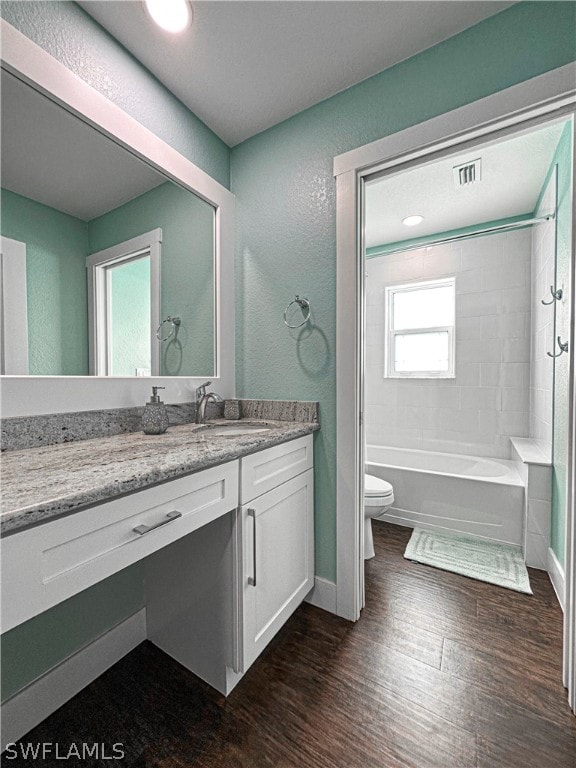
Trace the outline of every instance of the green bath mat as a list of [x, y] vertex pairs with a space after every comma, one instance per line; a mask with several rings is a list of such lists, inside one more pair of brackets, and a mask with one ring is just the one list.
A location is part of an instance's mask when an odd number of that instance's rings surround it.
[[416, 528], [413, 532], [404, 554], [404, 558], [527, 594], [532, 594], [529, 578], [520, 547], [507, 544], [486, 541], [456, 534], [442, 534]]

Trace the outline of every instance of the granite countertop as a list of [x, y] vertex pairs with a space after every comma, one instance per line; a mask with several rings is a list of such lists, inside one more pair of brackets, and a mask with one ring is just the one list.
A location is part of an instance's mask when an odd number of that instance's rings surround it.
[[[171, 427], [161, 436], [146, 435], [140, 432], [7, 452], [0, 457], [0, 468], [2, 479], [2, 495], [0, 509], [0, 532], [6, 534], [73, 512], [172, 479], [212, 467], [319, 430], [319, 424], [250, 419], [236, 422], [215, 420], [203, 425], [189, 424]], [[209, 425], [240, 425], [248, 423], [271, 427], [270, 431], [236, 436], [216, 436], [210, 434]]]

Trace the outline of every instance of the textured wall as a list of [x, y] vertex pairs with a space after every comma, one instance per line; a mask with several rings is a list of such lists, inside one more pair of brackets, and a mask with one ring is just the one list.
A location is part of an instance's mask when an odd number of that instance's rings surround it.
[[[316, 492], [317, 574], [333, 580], [336, 572], [335, 524], [335, 384], [336, 206], [332, 162], [335, 155], [370, 142], [574, 60], [576, 56], [574, 37], [576, 6], [570, 3], [554, 2], [519, 3], [490, 19], [319, 104], [241, 144], [232, 151], [231, 187], [237, 196], [237, 376], [239, 396], [320, 399], [322, 430], [316, 438]], [[282, 321], [282, 309], [296, 292], [311, 298], [315, 325], [299, 334], [286, 329]]]
[[[531, 231], [526, 229], [484, 236], [460, 242], [431, 246], [403, 253], [369, 259], [366, 264], [366, 442], [401, 447], [468, 454], [508, 459], [510, 455], [510, 436], [525, 437], [528, 433], [530, 334], [530, 275]], [[404, 379], [384, 378], [385, 317], [385, 286], [450, 276], [456, 277], [455, 358], [457, 375], [451, 379]]]
[[[182, 320], [176, 340], [162, 345], [161, 369], [163, 375], [210, 376], [214, 371], [214, 210], [209, 204], [187, 191], [170, 182], [151, 190], [120, 207], [90, 222], [88, 226], [90, 252], [98, 251], [158, 227], [163, 231], [161, 255], [161, 316], [179, 316]], [[169, 330], [165, 324], [163, 335]]]
[[1, 230], [3, 235], [26, 243], [26, 266], [29, 344], [29, 371], [35, 375], [86, 375], [88, 371], [88, 321], [85, 259], [88, 253], [88, 236], [85, 222], [27, 198], [2, 189], [1, 194], [2, 215]]
[[1, 15], [7, 21], [141, 123], [225, 186], [229, 186], [229, 148], [203, 122], [192, 113], [113, 38], [77, 5], [69, 0], [58, 2], [49, 0], [17, 2], [2, 0]]
[[[122, 47], [73, 2], [1, 2], [1, 16], [144, 125], [225, 186], [229, 185], [229, 148]], [[14, 630], [14, 642], [3, 646], [3, 663], [14, 672], [2, 696], [10, 695], [49, 668], [141, 607], [143, 601], [142, 572], [136, 565], [125, 577], [120, 574], [98, 585], [94, 592], [68, 601]], [[39, 646], [49, 634], [51, 639], [39, 654]]]
[[[569, 413], [568, 387], [569, 377], [569, 355], [564, 354], [554, 360], [554, 410], [553, 433], [553, 473], [551, 539], [551, 547], [562, 565], [565, 557], [565, 536], [567, 501], [567, 472]], [[556, 239], [556, 285], [564, 290], [563, 300], [556, 303], [556, 321], [555, 336], [560, 335], [563, 342], [569, 339], [570, 306], [569, 281], [571, 250], [571, 234], [573, 211], [573, 195], [571, 187], [572, 169], [572, 128], [568, 123], [563, 132], [552, 165], [556, 164], [558, 171], [558, 187]], [[571, 339], [572, 353], [575, 340]]]
[[144, 600], [144, 587], [140, 569], [128, 568], [103, 581], [2, 635], [1, 673], [2, 691], [2, 701], [15, 693], [31, 681], [53, 667], [60, 661], [88, 644], [94, 639], [140, 609]]

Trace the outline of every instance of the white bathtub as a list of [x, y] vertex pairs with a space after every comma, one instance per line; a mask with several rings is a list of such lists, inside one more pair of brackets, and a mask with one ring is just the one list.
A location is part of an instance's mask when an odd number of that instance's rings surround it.
[[380, 519], [402, 525], [440, 531], [455, 531], [497, 541], [522, 545], [524, 485], [512, 461], [373, 445], [367, 445], [366, 450], [366, 471], [391, 483], [394, 489], [395, 504]]

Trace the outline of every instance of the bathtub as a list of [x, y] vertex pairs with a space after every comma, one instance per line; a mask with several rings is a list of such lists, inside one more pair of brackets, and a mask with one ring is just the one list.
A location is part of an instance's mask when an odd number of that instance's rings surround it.
[[524, 493], [524, 484], [512, 461], [373, 445], [366, 445], [366, 471], [391, 483], [394, 489], [394, 505], [380, 519], [411, 527], [419, 527], [442, 532], [451, 531], [518, 545], [522, 544]]

